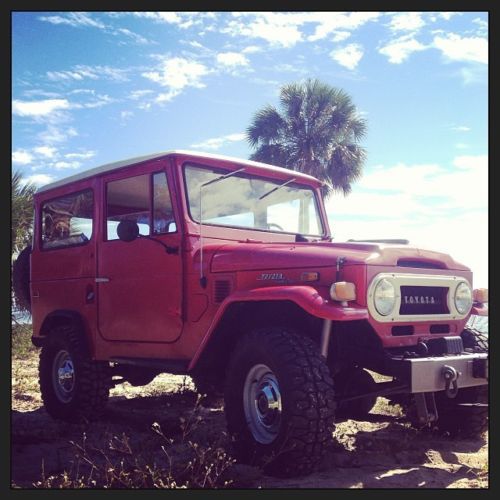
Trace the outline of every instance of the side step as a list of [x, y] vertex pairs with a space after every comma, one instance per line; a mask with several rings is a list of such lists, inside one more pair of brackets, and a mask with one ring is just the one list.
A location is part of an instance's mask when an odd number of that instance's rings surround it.
[[125, 365], [141, 367], [157, 370], [160, 372], [183, 375], [188, 373], [189, 360], [168, 360], [149, 358], [111, 358], [109, 362]]

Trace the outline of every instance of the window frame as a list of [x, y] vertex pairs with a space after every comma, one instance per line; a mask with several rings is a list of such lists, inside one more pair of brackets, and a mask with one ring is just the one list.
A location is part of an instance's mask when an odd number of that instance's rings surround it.
[[[155, 237], [161, 237], [166, 235], [170, 235], [178, 233], [178, 223], [175, 212], [171, 188], [167, 171], [163, 169], [142, 173], [136, 173], [118, 178], [109, 180], [103, 179], [102, 189], [103, 191], [103, 220], [102, 241], [106, 243], [120, 241], [120, 238], [112, 239], [108, 239], [108, 185], [113, 182], [117, 182], [136, 177], [147, 176], [149, 210], [148, 210], [150, 219], [149, 230], [149, 235], [141, 235], [148, 238]], [[172, 210], [172, 214], [176, 227], [176, 231], [159, 233], [154, 233], [154, 174], [164, 174], [166, 181], [168, 193], [170, 199]]]
[[[40, 228], [38, 242], [40, 251], [44, 252], [49, 251], [60, 250], [77, 247], [81, 247], [91, 243], [95, 239], [96, 225], [96, 199], [94, 187], [88, 187], [77, 191], [73, 191], [65, 194], [46, 199], [40, 202], [40, 207], [39, 226]], [[44, 247], [43, 232], [43, 220], [44, 206], [48, 203], [52, 202], [61, 198], [72, 196], [76, 196], [85, 193], [89, 191], [92, 195], [92, 229], [90, 237], [87, 241], [65, 245], [57, 246], [50, 248]]]
[[[225, 167], [213, 166], [187, 160], [182, 165], [182, 174], [185, 196], [187, 212], [190, 220], [199, 226], [201, 222], [195, 219], [192, 214], [186, 175], [186, 171], [188, 166], [212, 171], [221, 170], [221, 175], [234, 171]], [[299, 182], [291, 182], [290, 186], [297, 186], [303, 189], [309, 189], [312, 193], [315, 206], [321, 228], [321, 234], [304, 234], [303, 236], [315, 238], [322, 238], [326, 236], [326, 229], [318, 201], [316, 189], [306, 184], [302, 184]], [[226, 225], [203, 222], [203, 226], [220, 227], [248, 231], [256, 231], [270, 234], [287, 235], [295, 236], [300, 233], [295, 232], [281, 231], [275, 231], [267, 229], [243, 226], [238, 226]], [[258, 175], [250, 175], [244, 172], [233, 175], [239, 177], [249, 179], [258, 179], [263, 181], [279, 183], [279, 179]], [[294, 174], [291, 169], [291, 174]], [[243, 167], [246, 165], [240, 165]]]

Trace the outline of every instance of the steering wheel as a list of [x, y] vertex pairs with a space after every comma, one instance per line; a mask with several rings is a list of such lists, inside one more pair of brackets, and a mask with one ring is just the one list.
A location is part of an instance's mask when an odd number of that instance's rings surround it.
[[278, 224], [274, 223], [267, 223], [267, 227], [269, 230], [273, 227], [277, 228], [279, 231], [284, 232], [284, 231], [283, 227]]

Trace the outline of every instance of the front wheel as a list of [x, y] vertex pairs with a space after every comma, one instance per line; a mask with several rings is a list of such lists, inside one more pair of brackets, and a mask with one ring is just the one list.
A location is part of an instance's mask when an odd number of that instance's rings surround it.
[[265, 472], [284, 477], [308, 474], [318, 465], [332, 436], [335, 405], [332, 380], [328, 369], [315, 344], [308, 338], [283, 328], [271, 328], [255, 331], [243, 338], [237, 346], [230, 361], [226, 378], [225, 407], [228, 429], [233, 439], [236, 457], [243, 462], [263, 466]]
[[111, 373], [107, 363], [90, 360], [84, 341], [78, 330], [73, 325], [63, 325], [53, 329], [40, 354], [39, 371], [39, 381], [42, 398], [47, 412], [54, 418], [69, 421], [77, 421], [83, 417], [90, 420], [97, 418], [101, 413], [108, 399], [111, 385]]

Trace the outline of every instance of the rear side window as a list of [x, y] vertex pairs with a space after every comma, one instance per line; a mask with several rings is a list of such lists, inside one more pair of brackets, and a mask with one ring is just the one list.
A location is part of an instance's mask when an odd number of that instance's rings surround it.
[[60, 197], [54, 199], [43, 203], [41, 208], [42, 224], [42, 234], [41, 243], [42, 249], [48, 249], [61, 248], [85, 244], [91, 239], [93, 227], [94, 199], [92, 190], [86, 190], [81, 192]]

